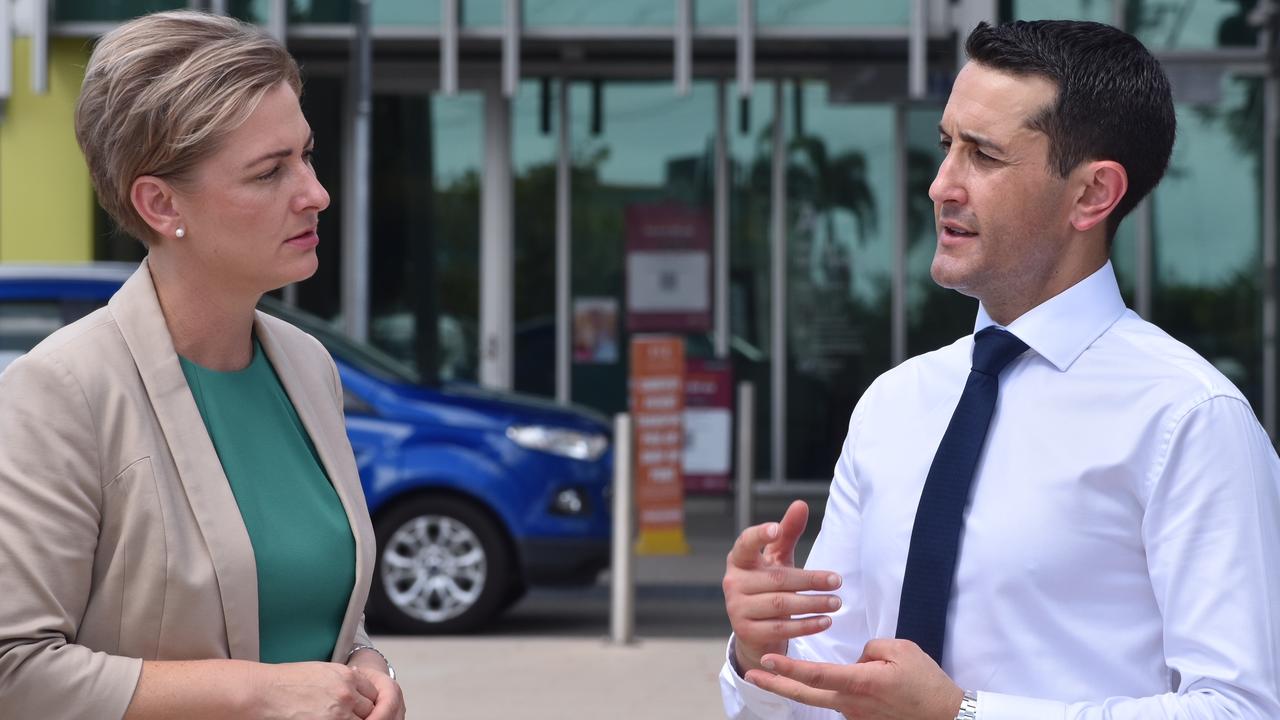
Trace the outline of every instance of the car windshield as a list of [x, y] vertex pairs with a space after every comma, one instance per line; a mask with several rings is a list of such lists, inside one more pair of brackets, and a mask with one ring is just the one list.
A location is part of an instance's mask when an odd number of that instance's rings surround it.
[[288, 307], [271, 296], [264, 296], [258, 305], [263, 311], [286, 321], [315, 336], [333, 356], [363, 372], [394, 384], [421, 384], [421, 376], [415, 369], [389, 356], [371, 345], [355, 342], [318, 317], [297, 309]]

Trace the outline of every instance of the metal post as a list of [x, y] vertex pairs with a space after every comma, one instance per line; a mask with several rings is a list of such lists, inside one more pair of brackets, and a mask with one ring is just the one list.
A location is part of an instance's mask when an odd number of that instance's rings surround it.
[[356, 35], [352, 50], [353, 112], [351, 128], [351, 172], [346, 175], [352, 188], [349, 202], [344, 209], [346, 224], [343, 240], [342, 297], [342, 313], [345, 332], [354, 340], [365, 341], [368, 335], [369, 262], [369, 200], [372, 97], [371, 63], [372, 55], [370, 25], [371, 0], [356, 0]]
[[626, 413], [618, 413], [614, 421], [614, 454], [612, 544], [610, 624], [610, 638], [613, 643], [626, 645], [635, 641], [635, 592], [633, 558], [633, 494], [631, 417]]
[[1278, 125], [1280, 121], [1280, 79], [1273, 63], [1264, 82], [1263, 161], [1262, 205], [1263, 209], [1262, 229], [1264, 277], [1263, 324], [1263, 362], [1262, 375], [1263, 397], [1263, 425], [1274, 443], [1277, 436], [1277, 256], [1277, 175]]
[[730, 355], [729, 282], [730, 251], [729, 244], [729, 166], [727, 144], [727, 84], [722, 80], [717, 82], [717, 97], [714, 169], [714, 208], [715, 282], [714, 349], [716, 358], [728, 359]]
[[32, 92], [36, 94], [44, 94], [48, 92], [49, 19], [50, 9], [48, 0], [36, 0], [34, 6], [30, 53], [31, 69], [30, 76]]
[[13, 93], [13, 59], [14, 18], [12, 3], [5, 1], [0, 1], [0, 118], [2, 118]]
[[753, 382], [739, 382], [737, 395], [736, 470], [735, 505], [736, 530], [739, 535], [753, 523], [754, 487], [754, 461], [755, 441], [754, 434], [755, 412], [755, 396]]
[[772, 274], [772, 385], [770, 414], [772, 433], [772, 458], [771, 479], [774, 484], [785, 482], [786, 466], [786, 435], [787, 413], [786, 403], [787, 351], [787, 271], [788, 263], [787, 240], [786, 167], [787, 157], [783, 92], [785, 83], [780, 80], [774, 82], [771, 222]]
[[692, 34], [694, 21], [693, 14], [693, 0], [676, 0], [676, 15], [674, 27], [673, 49], [674, 55], [674, 79], [676, 94], [680, 96], [687, 96], [690, 90], [692, 71]]
[[227, 15], [227, 0], [210, 0], [209, 5], [209, 12], [218, 15]]
[[502, 50], [503, 92], [506, 98], [514, 97], [518, 89], [520, 74], [520, 36], [522, 28], [521, 5], [521, 0], [506, 0], [506, 22], [504, 30]]
[[561, 77], [558, 84], [559, 94], [557, 105], [558, 116], [557, 138], [556, 206], [556, 399], [562, 404], [568, 404], [571, 399], [571, 254], [572, 250], [571, 185], [570, 107], [569, 98], [570, 84], [567, 78]]
[[1151, 320], [1152, 305], [1153, 265], [1153, 239], [1151, 210], [1152, 196], [1148, 195], [1134, 209], [1136, 244], [1135, 310], [1143, 319]]
[[891, 305], [891, 364], [895, 366], [905, 361], [907, 357], [907, 321], [906, 314], [907, 274], [907, 249], [910, 239], [908, 235], [909, 219], [907, 136], [908, 130], [908, 108], [903, 102], [895, 105], [895, 129], [894, 133], [895, 165], [894, 187], [895, 193], [894, 209], [896, 225], [893, 243]]
[[459, 0], [441, 0], [440, 51], [440, 88], [442, 93], [448, 96], [454, 96], [458, 90], [458, 43], [459, 21]]
[[287, 39], [288, 8], [287, 4], [288, 0], [268, 0], [267, 31], [281, 43], [286, 43]]
[[511, 102], [500, 88], [492, 86], [485, 91], [484, 124], [484, 165], [481, 190], [480, 287], [480, 384], [485, 387], [509, 391], [513, 383], [513, 191], [510, 124]]
[[737, 36], [737, 97], [742, 98], [750, 97], [753, 88], [754, 78], [754, 55], [755, 15], [754, 0], [739, 0], [739, 6]]
[[928, 32], [928, 0], [912, 0], [908, 48], [909, 97], [913, 99], [923, 99], [926, 94]]

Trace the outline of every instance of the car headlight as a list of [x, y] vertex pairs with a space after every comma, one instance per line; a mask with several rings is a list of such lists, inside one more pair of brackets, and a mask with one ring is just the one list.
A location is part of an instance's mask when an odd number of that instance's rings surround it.
[[608, 438], [602, 434], [538, 425], [514, 425], [507, 429], [506, 434], [509, 439], [521, 447], [579, 460], [594, 461], [601, 457], [608, 448]]

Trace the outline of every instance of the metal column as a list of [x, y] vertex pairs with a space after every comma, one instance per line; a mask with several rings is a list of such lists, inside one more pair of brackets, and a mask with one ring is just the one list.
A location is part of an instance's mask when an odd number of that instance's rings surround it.
[[343, 261], [341, 283], [341, 302], [343, 326], [347, 335], [357, 341], [367, 341], [369, 305], [369, 218], [372, 94], [371, 68], [372, 48], [370, 25], [371, 0], [356, 0], [356, 31], [352, 55], [350, 103], [349, 154], [344, 158], [349, 165], [343, 172], [348, 181], [344, 201]]
[[571, 263], [572, 253], [571, 202], [571, 159], [569, 98], [570, 84], [567, 78], [561, 77], [558, 83], [559, 96], [557, 100], [558, 121], [557, 132], [556, 209], [556, 395], [558, 403], [567, 404], [571, 401]]
[[754, 53], [755, 15], [754, 0], [739, 0], [739, 10], [737, 32], [736, 74], [737, 94], [739, 98], [748, 98], [751, 94], [754, 82]]
[[441, 0], [440, 49], [440, 89], [443, 94], [450, 96], [456, 95], [458, 88], [458, 46], [459, 6], [460, 0]]
[[729, 284], [730, 251], [729, 244], [729, 167], [727, 143], [727, 84], [722, 80], [717, 83], [717, 100], [714, 157], [714, 323], [714, 351], [717, 358], [728, 359], [730, 355]]
[[490, 87], [485, 90], [484, 117], [484, 163], [481, 196], [480, 295], [480, 384], [486, 387], [507, 390], [513, 385], [513, 264], [513, 193], [510, 120], [511, 104], [502, 87]]
[[[266, 27], [269, 33], [279, 41], [284, 44], [287, 39], [288, 8], [287, 4], [288, 0], [268, 0], [268, 14]], [[366, 21], [371, 24], [371, 17]]]
[[1263, 425], [1274, 443], [1277, 436], [1277, 215], [1276, 203], [1280, 200], [1277, 184], [1277, 156], [1280, 119], [1280, 80], [1277, 76], [1277, 69], [1273, 63], [1264, 82], [1263, 161], [1263, 211], [1262, 230], [1264, 277], [1263, 322], [1263, 366], [1262, 370], [1263, 402]]
[[506, 0], [506, 22], [504, 28], [502, 48], [502, 63], [503, 93], [505, 97], [510, 98], [514, 96], [518, 89], [520, 74], [520, 37], [522, 30], [521, 0]]
[[38, 94], [44, 94], [48, 91], [49, 33], [49, 19], [50, 9], [48, 0], [35, 0], [34, 4], [30, 56], [31, 65], [30, 78], [32, 92]]
[[891, 311], [891, 364], [895, 366], [907, 360], [907, 322], [906, 313], [908, 226], [909, 202], [907, 140], [908, 124], [907, 120], [908, 108], [905, 103], [896, 103], [895, 108], [894, 153], [895, 165], [894, 181], [895, 199], [894, 207], [895, 225], [892, 260]]
[[676, 15], [674, 27], [673, 52], [674, 79], [676, 94], [680, 96], [687, 96], [690, 90], [692, 71], [692, 36], [694, 20], [693, 15], [693, 0], [676, 0]]
[[913, 99], [923, 99], [926, 94], [928, 30], [928, 0], [912, 0], [908, 49], [908, 62], [909, 96]]
[[784, 83], [780, 80], [774, 82], [772, 153], [771, 239], [772, 253], [771, 271], [772, 279], [772, 379], [770, 416], [771, 420], [771, 481], [776, 484], [784, 482], [786, 473], [787, 369], [787, 275], [788, 255], [787, 250], [786, 139], [783, 95]]

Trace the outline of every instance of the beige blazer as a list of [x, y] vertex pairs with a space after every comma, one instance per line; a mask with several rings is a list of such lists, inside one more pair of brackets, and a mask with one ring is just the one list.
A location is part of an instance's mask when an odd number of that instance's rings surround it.
[[[258, 594], [253, 550], [235, 500], [183, 374], [145, 261], [105, 307], [53, 334], [0, 375], [0, 717], [57, 720], [114, 720], [122, 717], [132, 697], [144, 660], [230, 658], [259, 660]], [[356, 544], [356, 580], [332, 660], [343, 662], [354, 643], [368, 643], [362, 620], [374, 559], [374, 537], [342, 414], [342, 392], [335, 365], [317, 340], [284, 322], [258, 312], [253, 328], [312, 440], [346, 510]]]

